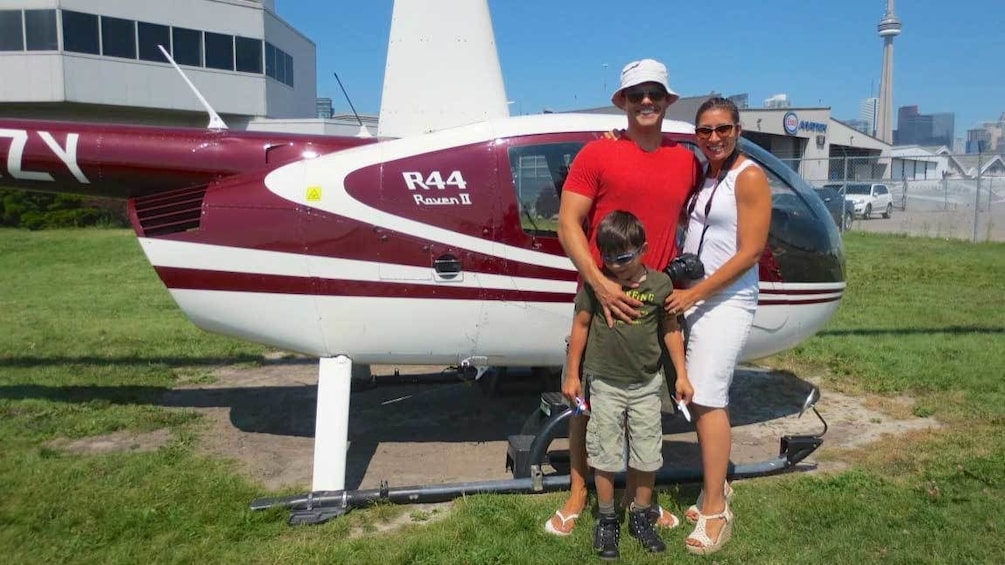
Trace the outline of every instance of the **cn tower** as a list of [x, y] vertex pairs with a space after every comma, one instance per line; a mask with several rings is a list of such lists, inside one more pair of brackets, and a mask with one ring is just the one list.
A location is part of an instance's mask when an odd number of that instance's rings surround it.
[[901, 23], [894, 13], [894, 0], [887, 0], [887, 9], [884, 17], [878, 25], [878, 32], [884, 43], [884, 54], [877, 114], [876, 137], [887, 143], [893, 143], [892, 129], [893, 103], [893, 39], [901, 33]]

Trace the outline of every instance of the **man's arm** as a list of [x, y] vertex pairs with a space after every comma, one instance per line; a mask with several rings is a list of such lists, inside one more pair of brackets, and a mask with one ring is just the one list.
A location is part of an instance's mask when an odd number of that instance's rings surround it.
[[597, 266], [589, 250], [589, 245], [583, 227], [593, 203], [591, 198], [567, 190], [562, 192], [559, 215], [558, 235], [561, 245], [586, 283], [593, 289], [602, 307], [609, 326], [613, 327], [615, 317], [627, 322], [639, 316], [638, 308], [642, 303], [622, 293], [620, 283], [607, 279]]
[[581, 363], [588, 338], [591, 315], [589, 311], [583, 310], [576, 312], [572, 326], [565, 368], [565, 376], [562, 386], [562, 393], [570, 400], [570, 405], [575, 406], [575, 399], [583, 397], [581, 378]]

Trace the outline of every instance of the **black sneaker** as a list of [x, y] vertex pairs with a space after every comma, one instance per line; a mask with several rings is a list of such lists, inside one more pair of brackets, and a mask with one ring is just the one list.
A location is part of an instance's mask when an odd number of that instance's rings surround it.
[[[654, 553], [660, 553], [666, 550], [665, 544], [655, 529], [651, 511], [652, 507], [646, 509], [630, 511], [628, 517], [629, 529], [629, 533], [638, 540], [641, 546], [648, 551]], [[658, 508], [656, 516], [658, 519]]]
[[620, 539], [620, 524], [615, 514], [611, 516], [601, 516], [597, 522], [594, 531], [594, 547], [601, 559], [610, 560], [614, 560], [620, 557], [619, 545]]

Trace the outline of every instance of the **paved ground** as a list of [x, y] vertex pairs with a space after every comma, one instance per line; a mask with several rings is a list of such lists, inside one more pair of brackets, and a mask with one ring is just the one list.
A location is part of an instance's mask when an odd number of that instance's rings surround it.
[[[975, 192], [972, 187], [953, 186], [951, 190], [944, 192], [935, 187], [924, 189], [917, 187], [909, 192], [906, 202], [906, 210], [895, 210], [891, 219], [881, 219], [878, 214], [871, 220], [856, 219], [851, 230], [888, 233], [901, 233], [915, 236], [970, 240], [974, 238], [975, 212]], [[989, 204], [985, 185], [976, 219], [977, 229], [977, 241], [1005, 241], [1005, 200], [998, 195], [1005, 192], [1000, 186], [996, 185]]]

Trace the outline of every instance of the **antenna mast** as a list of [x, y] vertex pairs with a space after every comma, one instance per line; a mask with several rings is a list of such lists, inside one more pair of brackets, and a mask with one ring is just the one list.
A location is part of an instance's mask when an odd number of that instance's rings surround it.
[[169, 62], [181, 76], [202, 104], [210, 116], [210, 121], [208, 125], [208, 129], [221, 130], [229, 129], [226, 124], [191, 81], [189, 79], [167, 51], [161, 44], [157, 46]]
[[365, 127], [344, 87], [336, 72], [333, 71], [333, 74], [350, 107], [360, 126], [360, 131], [358, 135], [360, 137], [371, 137], [368, 131]]

